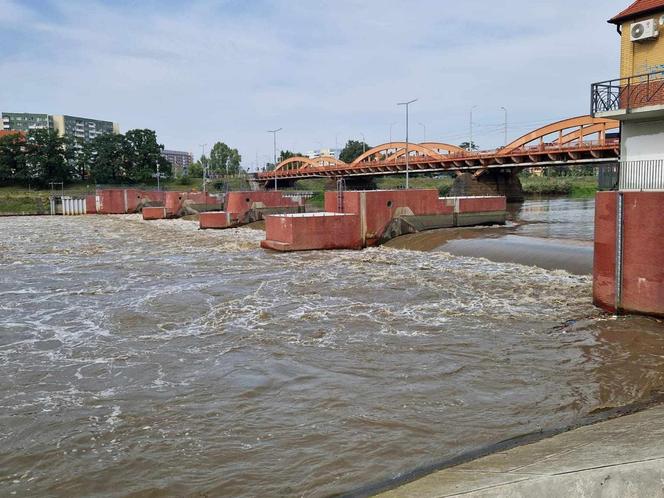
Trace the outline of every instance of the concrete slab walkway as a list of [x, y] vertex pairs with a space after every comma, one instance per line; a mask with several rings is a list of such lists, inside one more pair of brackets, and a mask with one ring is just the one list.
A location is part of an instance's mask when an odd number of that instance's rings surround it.
[[583, 427], [530, 444], [497, 453], [460, 465], [439, 471], [380, 495], [384, 498], [408, 497], [429, 498], [456, 497], [641, 497], [664, 497], [664, 404], [641, 412]]

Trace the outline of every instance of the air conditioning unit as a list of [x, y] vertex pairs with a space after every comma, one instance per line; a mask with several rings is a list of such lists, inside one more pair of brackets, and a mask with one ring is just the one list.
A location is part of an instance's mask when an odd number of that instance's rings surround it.
[[659, 33], [656, 28], [656, 24], [653, 18], [645, 21], [637, 22], [633, 23], [630, 30], [631, 41], [636, 42], [653, 39], [657, 37]]

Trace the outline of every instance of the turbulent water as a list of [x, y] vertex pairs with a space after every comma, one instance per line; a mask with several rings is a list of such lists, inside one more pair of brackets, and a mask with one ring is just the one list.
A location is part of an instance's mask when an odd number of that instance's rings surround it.
[[590, 277], [448, 254], [383, 248], [353, 251], [276, 254], [259, 249], [262, 230], [197, 231], [195, 222], [180, 220], [145, 222], [134, 216], [0, 218], [0, 479], [0, 495], [79, 496], [322, 496], [345, 492], [484, 445], [541, 428], [558, 427], [596, 409], [630, 402], [664, 385], [664, 327], [654, 319], [603, 316], [591, 304]]

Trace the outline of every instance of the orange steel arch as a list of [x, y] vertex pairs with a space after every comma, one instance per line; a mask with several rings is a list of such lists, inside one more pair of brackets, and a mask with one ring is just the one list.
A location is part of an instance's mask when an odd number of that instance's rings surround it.
[[[390, 159], [395, 158], [399, 155], [405, 155], [406, 142], [392, 142], [377, 146], [367, 151], [354, 160], [351, 164], [356, 165], [382, 152], [386, 152], [392, 150], [396, 150], [396, 152], [387, 157]], [[412, 143], [408, 143], [408, 148], [409, 152], [417, 152], [423, 155], [432, 157], [438, 159], [443, 159], [442, 155], [433, 150], [418, 144]]]
[[301, 156], [294, 156], [283, 161], [276, 166], [275, 171], [281, 171], [295, 169], [305, 169], [311, 167], [340, 166], [346, 165], [346, 163], [337, 159], [332, 156], [321, 156], [312, 158]]
[[563, 135], [561, 130], [561, 134], [553, 143], [561, 145], [567, 144], [576, 140], [578, 140], [594, 134], [600, 134], [600, 141], [605, 135], [608, 130], [615, 129], [619, 127], [618, 121], [615, 121], [615, 125], [610, 123], [603, 123], [587, 126]]
[[294, 169], [303, 169], [309, 167], [317, 167], [318, 165], [311, 159], [307, 157], [301, 156], [295, 156], [287, 159], [278, 164], [274, 171], [282, 171]]
[[[524, 135], [501, 149], [498, 154], [505, 155], [536, 140], [542, 140], [546, 136], [558, 132], [560, 133], [571, 128], [580, 128], [576, 131], [583, 131], [583, 128], [603, 124], [608, 127], [614, 128], [618, 126], [618, 122], [614, 120], [602, 118], [594, 118], [588, 115], [566, 119], [552, 123]], [[587, 134], [583, 133], [579, 136]], [[597, 134], [597, 131], [592, 132]]]
[[334, 166], [341, 165], [339, 166], [347, 165], [346, 163], [338, 159], [333, 156], [319, 156], [314, 158], [310, 158], [310, 161], [315, 164], [316, 167]]
[[433, 150], [437, 152], [441, 150], [447, 151], [447, 153], [451, 153], [466, 152], [466, 149], [453, 145], [445, 143], [433, 142], [425, 142], [418, 144], [429, 149]]

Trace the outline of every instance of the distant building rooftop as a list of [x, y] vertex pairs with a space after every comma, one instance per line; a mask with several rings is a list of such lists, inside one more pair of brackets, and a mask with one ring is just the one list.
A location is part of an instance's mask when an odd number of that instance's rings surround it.
[[609, 20], [608, 23], [620, 24], [628, 20], [659, 11], [664, 10], [664, 0], [637, 0], [627, 8]]
[[1, 136], [12, 135], [24, 135], [24, 133], [20, 131], [10, 130], [0, 130], [0, 138]]

